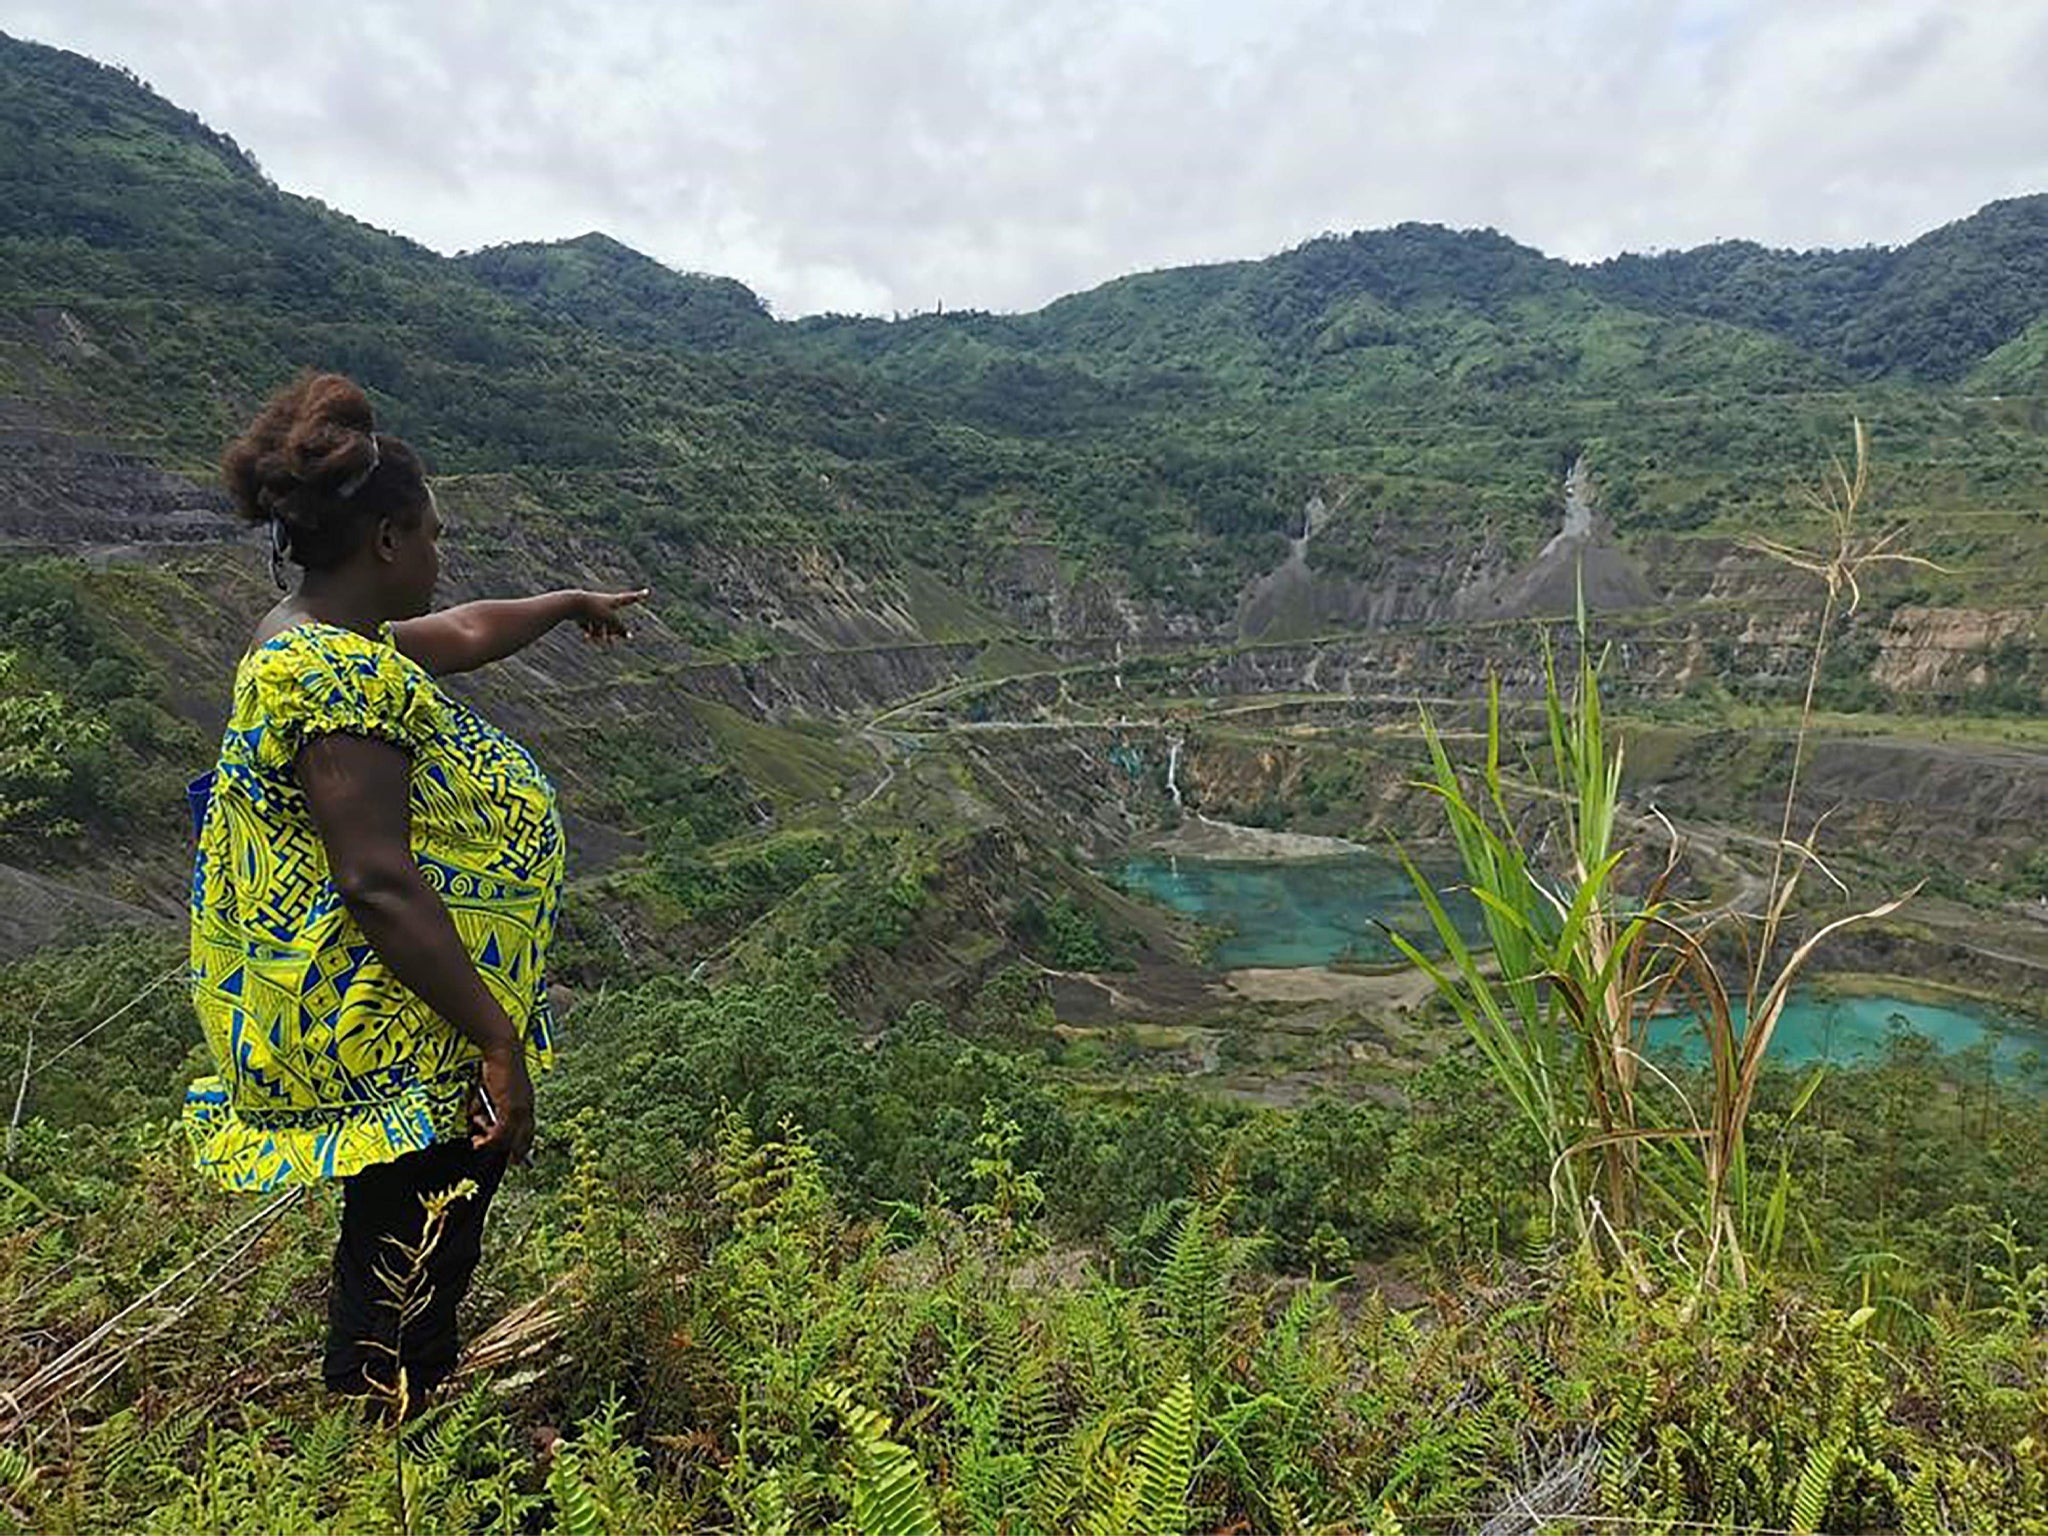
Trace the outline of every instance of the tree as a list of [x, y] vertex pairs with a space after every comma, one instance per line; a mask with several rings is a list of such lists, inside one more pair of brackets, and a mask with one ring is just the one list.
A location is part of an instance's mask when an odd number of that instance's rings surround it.
[[69, 781], [68, 754], [80, 746], [95, 744], [106, 736], [103, 723], [76, 715], [58, 692], [14, 686], [17, 658], [14, 652], [0, 651], [0, 833], [19, 829], [46, 806], [52, 793]]

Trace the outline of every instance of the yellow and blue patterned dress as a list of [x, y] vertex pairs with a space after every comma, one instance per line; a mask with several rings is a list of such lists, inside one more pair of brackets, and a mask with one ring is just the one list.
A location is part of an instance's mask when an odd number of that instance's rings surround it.
[[191, 894], [191, 979], [197, 1011], [219, 1073], [191, 1085], [184, 1117], [198, 1165], [231, 1190], [256, 1191], [345, 1176], [467, 1130], [463, 1114], [479, 1061], [476, 1049], [391, 974], [340, 901], [293, 765], [302, 744], [324, 734], [350, 734], [392, 741], [411, 755], [411, 841], [423, 877], [445, 904], [484, 983], [524, 1033], [530, 1065], [546, 1066], [552, 1049], [544, 967], [559, 907], [565, 849], [552, 786], [522, 747], [441, 690], [430, 675], [389, 643], [332, 626], [305, 623], [246, 654], [236, 674], [231, 714], [203, 818]]

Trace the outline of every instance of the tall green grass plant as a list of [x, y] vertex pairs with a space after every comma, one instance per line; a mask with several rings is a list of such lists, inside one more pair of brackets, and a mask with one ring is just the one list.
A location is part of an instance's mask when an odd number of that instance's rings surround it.
[[[1464, 942], [1432, 883], [1402, 854], [1445, 955], [1440, 963], [1400, 934], [1392, 938], [1449, 1001], [1498, 1085], [1550, 1151], [1554, 1225], [1578, 1244], [1604, 1252], [1646, 1284], [1645, 1246], [1666, 1230], [1701, 1286], [1747, 1282], [1750, 1253], [1774, 1254], [1784, 1242], [1793, 1179], [1785, 1156], [1761, 1181], [1751, 1176], [1748, 1125], [1773, 1036], [1800, 975], [1830, 936], [1896, 912], [1911, 892], [1798, 932], [1793, 920], [1803, 875], [1815, 868], [1841, 888], [1815, 849], [1818, 825], [1802, 840], [1793, 835], [1816, 688], [1837, 621], [1860, 601], [1862, 576], [1874, 564], [1915, 560], [1892, 550], [1896, 532], [1865, 540], [1856, 527], [1869, 493], [1868, 432], [1856, 421], [1854, 469], [1839, 464], [1808, 500], [1826, 519], [1830, 540], [1817, 551], [1760, 539], [1757, 548], [1826, 582], [1762, 912], [1691, 905], [1670, 895], [1686, 846], [1669, 822], [1631, 812], [1621, 793], [1625, 746], [1602, 707], [1601, 672], [1581, 599], [1568, 673], [1545, 635], [1544, 758], [1509, 760], [1498, 683], [1490, 686], [1482, 760], [1460, 767], [1428, 710], [1421, 717], [1431, 770], [1421, 786], [1439, 798], [1491, 948], [1484, 954]], [[1708, 1053], [1707, 1089], [1697, 1100], [1647, 1059], [1650, 1020], [1681, 1005], [1701, 1022]], [[1665, 845], [1660, 860], [1646, 848], [1653, 827]], [[1812, 1093], [1812, 1083], [1792, 1107], [1795, 1119]]]

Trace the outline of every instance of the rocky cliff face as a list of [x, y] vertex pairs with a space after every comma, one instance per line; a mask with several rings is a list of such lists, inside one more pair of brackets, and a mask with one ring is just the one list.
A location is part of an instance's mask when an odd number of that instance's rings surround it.
[[225, 495], [155, 465], [139, 453], [63, 429], [21, 399], [0, 395], [0, 548], [54, 550], [90, 558], [219, 542], [224, 537]]
[[1980, 692], [2002, 682], [2040, 705], [2047, 702], [2048, 667], [2044, 667], [2041, 610], [1940, 608], [1910, 605], [1895, 609], [1881, 636], [1870, 675], [1881, 687], [1907, 697]]
[[[1048, 542], [1020, 536], [977, 571], [866, 569], [813, 543], [708, 546], [556, 516], [513, 476], [451, 477], [442, 494], [452, 524], [447, 601], [562, 584], [652, 585], [658, 597], [630, 652], [597, 653], [561, 636], [458, 688], [537, 751], [571, 792], [584, 871], [633, 852], [643, 831], [612, 789], [622, 746], [770, 775], [781, 757], [825, 752], [792, 789], [860, 802], [896, 772], [886, 736], [957, 745], [975, 785], [975, 810], [1102, 859], [1173, 815], [1163, 775], [1171, 741], [1185, 743], [1181, 780], [1190, 806], [1220, 816], [1305, 815], [1311, 831], [1415, 828], [1412, 745], [1354, 733], [1410, 725], [1418, 700], [1458, 721], [1494, 676], [1512, 700], [1540, 695], [1543, 657], [1527, 621], [1493, 618], [1493, 608], [1552, 613], [1564, 572], [1621, 560], [1589, 513], [1519, 563], [1494, 543], [1389, 555], [1371, 576], [1338, 577], [1312, 563], [1332, 508], [1312, 500], [1279, 568], [1247, 586], [1232, 629], [1131, 599], [1112, 575], [1073, 568]], [[136, 452], [75, 432], [16, 399], [0, 407], [0, 549], [73, 561], [99, 614], [155, 663], [166, 703], [210, 738], [251, 622], [274, 598], [255, 535], [226, 517], [219, 493]], [[1674, 580], [1657, 593], [1632, 563], [1606, 592], [1620, 610], [1601, 620], [1611, 698], [1669, 701], [1729, 684], [1788, 698], [1803, 684], [1814, 624], [1810, 582], [1723, 544], [1651, 549]], [[1803, 801], [1873, 858], [1956, 861], [2002, 879], [2048, 808], [2048, 777], [2039, 754], [1903, 740], [1822, 744]], [[2038, 706], [2045, 672], [2038, 612], [1904, 605], [1843, 631], [1833, 681], [1861, 682], [1902, 702], [2016, 685]], [[1645, 790], [1679, 813], [1768, 822], [1770, 767], [1709, 732], [1638, 772]], [[184, 851], [170, 841], [131, 851], [126, 899], [174, 914]], [[1265, 746], [1233, 745], [1234, 730], [1266, 734]], [[1338, 784], [1328, 763], [1354, 762]]]

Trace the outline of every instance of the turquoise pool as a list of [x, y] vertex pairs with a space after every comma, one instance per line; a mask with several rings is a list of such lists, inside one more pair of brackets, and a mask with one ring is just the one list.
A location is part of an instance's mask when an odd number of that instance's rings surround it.
[[[1318, 966], [1343, 961], [1370, 963], [1399, 962], [1402, 957], [1379, 926], [1384, 923], [1430, 952], [1437, 950], [1433, 925], [1402, 868], [1388, 858], [1364, 853], [1337, 858], [1285, 863], [1134, 857], [1118, 867], [1113, 878], [1126, 889], [1230, 931], [1214, 955], [1217, 964], [1226, 968]], [[1448, 906], [1464, 933], [1477, 933], [1477, 909], [1468, 897], [1453, 896]]]
[[[1112, 876], [1123, 888], [1228, 930], [1213, 958], [1223, 968], [1322, 966], [1338, 962], [1385, 963], [1402, 959], [1381, 928], [1382, 923], [1434, 953], [1434, 928], [1403, 870], [1390, 859], [1363, 852], [1338, 858], [1293, 862], [1247, 862], [1139, 856], [1122, 863]], [[1893, 996], [1836, 996], [1802, 991], [1790, 1002], [1772, 1043], [1773, 1058], [1791, 1064], [1864, 1061], [1881, 1055], [1897, 1020], [1951, 1054], [1988, 1042], [1995, 1071], [2006, 1077], [2022, 1075], [2030, 1057], [2048, 1057], [2048, 1031], [1964, 1006], [1919, 1002]], [[1651, 1044], [1690, 1061], [1704, 1060], [1704, 1043], [1695, 1020], [1677, 1015], [1652, 1024]], [[1479, 937], [1478, 910], [1469, 897], [1447, 897], [1447, 907], [1467, 937]]]

